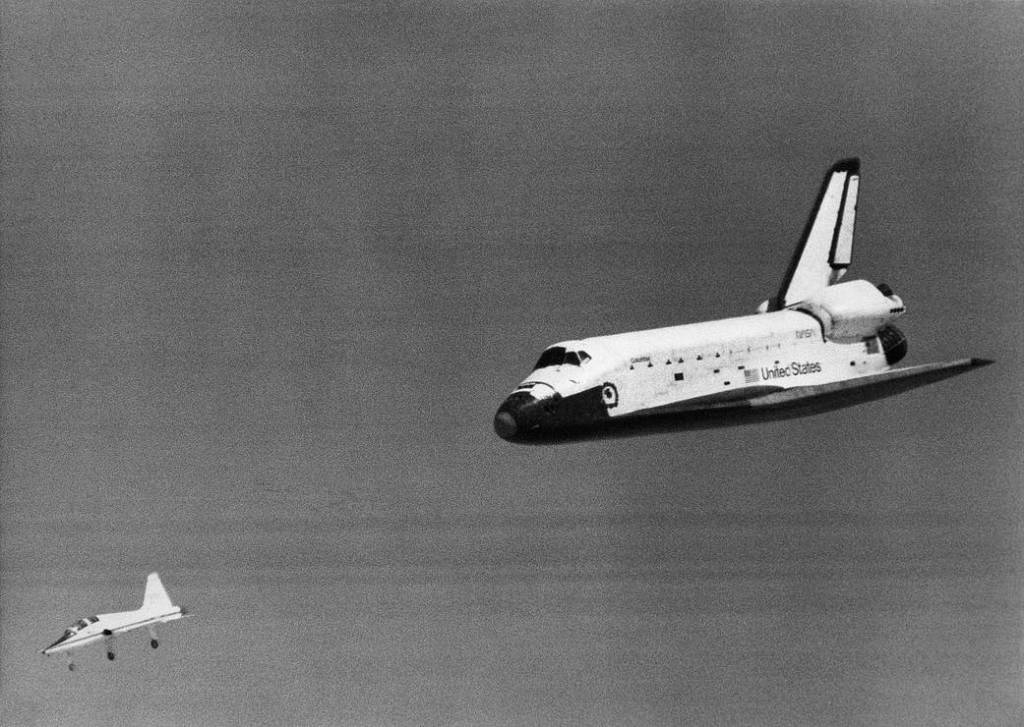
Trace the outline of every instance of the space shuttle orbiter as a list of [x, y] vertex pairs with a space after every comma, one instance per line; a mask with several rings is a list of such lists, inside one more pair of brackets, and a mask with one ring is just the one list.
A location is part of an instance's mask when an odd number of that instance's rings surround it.
[[986, 359], [970, 358], [898, 368], [907, 351], [906, 337], [892, 322], [906, 311], [903, 302], [889, 287], [860, 280], [840, 282], [851, 262], [860, 173], [858, 159], [843, 159], [829, 168], [799, 244], [777, 293], [759, 307], [757, 315], [564, 341], [545, 349], [530, 375], [503, 401], [494, 418], [495, 432], [505, 440], [524, 443], [544, 443], [718, 426], [807, 415], [886, 397], [991, 363]]

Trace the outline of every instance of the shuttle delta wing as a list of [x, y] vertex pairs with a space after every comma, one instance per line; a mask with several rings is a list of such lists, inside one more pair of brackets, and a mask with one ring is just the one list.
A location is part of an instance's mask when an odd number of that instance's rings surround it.
[[752, 409], [775, 409], [780, 410], [797, 409], [800, 415], [833, 410], [883, 398], [967, 372], [973, 369], [991, 364], [991, 359], [969, 358], [940, 363], [916, 365], [824, 384], [782, 390], [749, 400]]
[[839, 161], [827, 172], [816, 202], [778, 293], [769, 306], [769, 310], [780, 310], [803, 300], [824, 288], [839, 281], [851, 263], [854, 227], [859, 181], [859, 159], [852, 158]]
[[[700, 424], [705, 417], [713, 419], [715, 414], [728, 414], [738, 424], [748, 421], [759, 421], [788, 418], [843, 408], [886, 397], [963, 373], [993, 363], [989, 359], [971, 358], [939, 363], [923, 364], [821, 384], [786, 388], [770, 386], [754, 386], [703, 396], [648, 410], [637, 412], [636, 418], [653, 415], [662, 416], [697, 415], [689, 423], [681, 420], [680, 424]], [[622, 423], [631, 424], [631, 417], [624, 417]]]

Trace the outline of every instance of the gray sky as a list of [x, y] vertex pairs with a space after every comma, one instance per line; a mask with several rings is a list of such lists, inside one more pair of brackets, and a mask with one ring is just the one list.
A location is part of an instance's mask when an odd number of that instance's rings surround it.
[[[1022, 598], [1021, 231], [1024, 227], [1024, 5], [607, 3], [264, 3], [2, 3], [2, 478], [0, 494], [0, 704], [5, 725], [1019, 724], [1024, 720]], [[850, 154], [863, 159], [853, 276], [890, 284], [908, 303], [909, 363], [984, 355], [998, 365], [886, 401], [792, 422], [549, 448], [515, 448], [491, 433], [492, 412], [547, 344], [560, 339], [748, 313], [775, 291], [827, 166]], [[113, 665], [97, 649], [82, 653], [76, 673], [38, 654], [74, 617], [136, 606], [150, 569], [197, 618], [164, 628], [159, 652], [129, 635]]]

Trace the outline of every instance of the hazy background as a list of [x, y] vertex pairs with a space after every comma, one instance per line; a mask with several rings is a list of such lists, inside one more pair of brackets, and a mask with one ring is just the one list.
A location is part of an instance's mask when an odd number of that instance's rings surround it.
[[[106, 2], [2, 3], [2, 488], [0, 500], [0, 720], [6, 725], [1017, 725], [1024, 721], [1021, 334], [1024, 211], [1024, 4], [526, 3]], [[492, 413], [546, 345], [560, 339], [748, 313], [775, 291], [827, 166], [850, 154], [863, 159], [853, 276], [890, 284], [908, 303], [909, 363], [984, 355], [998, 365], [878, 403], [798, 421], [549, 448], [516, 448], [492, 434]], [[155, 653], [142, 632], [120, 639], [118, 661], [108, 664], [100, 647], [80, 653], [76, 672], [38, 653], [78, 616], [138, 606], [150, 569], [197, 617], [165, 627]]]

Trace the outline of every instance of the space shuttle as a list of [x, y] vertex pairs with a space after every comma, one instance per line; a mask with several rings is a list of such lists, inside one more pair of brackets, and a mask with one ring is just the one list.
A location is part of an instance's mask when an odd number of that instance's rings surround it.
[[134, 610], [90, 616], [80, 619], [66, 629], [61, 637], [40, 652], [44, 655], [63, 653], [67, 656], [69, 669], [75, 669], [70, 657], [71, 650], [91, 644], [104, 642], [108, 660], [115, 660], [114, 637], [119, 634], [145, 627], [149, 631], [151, 648], [156, 649], [159, 643], [155, 629], [156, 625], [180, 619], [191, 614], [185, 609], [173, 604], [157, 572], [148, 574], [142, 606]]
[[904, 302], [885, 284], [875, 285], [864, 280], [841, 281], [851, 263], [860, 174], [858, 158], [839, 160], [828, 170], [802, 237], [776, 294], [761, 304], [754, 315], [558, 342], [544, 350], [532, 371], [499, 406], [493, 423], [496, 434], [509, 442], [537, 444], [595, 439], [776, 420], [820, 413], [886, 397], [993, 363], [987, 359], [969, 358], [897, 368], [907, 352], [907, 339], [893, 322], [905, 313]]

